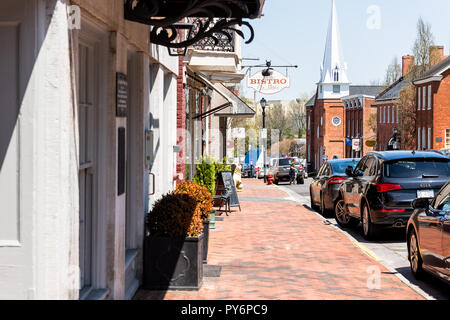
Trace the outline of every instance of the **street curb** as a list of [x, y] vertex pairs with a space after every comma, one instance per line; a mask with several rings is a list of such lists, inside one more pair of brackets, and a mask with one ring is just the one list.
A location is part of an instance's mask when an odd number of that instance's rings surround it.
[[385, 264], [369, 249], [362, 245], [354, 238], [349, 234], [344, 231], [338, 227], [330, 223], [328, 219], [324, 218], [323, 216], [312, 209], [306, 205], [298, 194], [291, 190], [285, 187], [281, 186], [276, 187], [280, 189], [289, 195], [289, 198], [295, 202], [300, 203], [303, 207], [307, 209], [312, 213], [321, 218], [322, 222], [329, 225], [347, 237], [353, 245], [354, 245], [371, 258], [384, 267], [391, 273], [393, 274], [401, 281], [406, 285], [424, 298], [428, 300], [437, 300], [425, 292], [417, 286], [413, 284], [401, 274], [391, 267]]

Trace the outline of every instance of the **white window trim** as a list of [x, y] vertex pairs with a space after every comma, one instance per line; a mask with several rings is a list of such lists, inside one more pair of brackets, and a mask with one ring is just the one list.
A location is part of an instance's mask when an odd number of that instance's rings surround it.
[[384, 106], [383, 109], [383, 123], [386, 123], [386, 106]]

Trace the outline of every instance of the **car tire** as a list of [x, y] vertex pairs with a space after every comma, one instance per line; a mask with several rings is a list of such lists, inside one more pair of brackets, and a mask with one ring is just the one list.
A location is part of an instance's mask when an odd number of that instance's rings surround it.
[[370, 215], [369, 206], [366, 204], [363, 205], [361, 219], [363, 227], [363, 237], [367, 240], [375, 240], [378, 234], [377, 226], [376, 225], [372, 223]]
[[279, 185], [279, 180], [275, 179], [277, 180], [274, 180], [274, 184], [277, 185]]
[[341, 198], [337, 198], [339, 199], [335, 202], [334, 209], [334, 213], [335, 219], [339, 226], [340, 226], [344, 228], [351, 228], [355, 227], [359, 224], [359, 220], [349, 216], [346, 212], [344, 200]]
[[299, 178], [301, 179], [297, 179], [297, 184], [304, 184], [305, 183], [304, 178]]
[[419, 280], [423, 278], [424, 271], [423, 268], [423, 261], [421, 257], [419, 246], [416, 233], [413, 229], [408, 235], [408, 258], [410, 262], [410, 264], [411, 270], [415, 278]]

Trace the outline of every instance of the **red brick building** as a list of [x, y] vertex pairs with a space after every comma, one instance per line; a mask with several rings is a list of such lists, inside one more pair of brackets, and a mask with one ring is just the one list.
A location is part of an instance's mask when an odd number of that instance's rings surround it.
[[343, 101], [345, 110], [345, 128], [346, 140], [349, 141], [359, 140], [360, 147], [358, 151], [350, 145], [346, 144], [345, 151], [345, 158], [360, 158], [368, 152], [373, 150], [373, 147], [367, 147], [366, 142], [370, 140], [376, 140], [376, 133], [369, 127], [367, 123], [372, 114], [376, 114], [377, 110], [375, 104], [375, 96], [382, 90], [382, 86], [351, 86], [350, 90], [353, 94], [341, 99]]
[[[416, 123], [417, 129], [417, 150], [433, 149], [438, 150], [445, 148], [450, 148], [450, 57], [447, 57], [413, 82], [416, 89], [417, 101], [417, 119]], [[442, 47], [441, 56], [444, 59]]]

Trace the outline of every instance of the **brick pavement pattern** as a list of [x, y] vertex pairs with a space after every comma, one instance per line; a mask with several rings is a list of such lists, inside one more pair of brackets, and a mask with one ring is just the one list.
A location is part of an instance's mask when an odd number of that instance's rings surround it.
[[[244, 190], [238, 194], [243, 198], [259, 198], [260, 201], [241, 202], [242, 212], [234, 210], [231, 215], [216, 223], [216, 229], [210, 232], [208, 265], [222, 266], [221, 276], [217, 278], [204, 278], [203, 285], [199, 291], [153, 291], [139, 290], [134, 299], [138, 300], [155, 299], [178, 300], [329, 300], [367, 300], [424, 299], [381, 265], [355, 245], [343, 234], [329, 225], [324, 224], [321, 218], [298, 203], [286, 201], [288, 194], [273, 185], [265, 187], [262, 181], [254, 179], [244, 180]], [[377, 266], [381, 272], [381, 289], [369, 289], [367, 285], [370, 275], [367, 268]], [[270, 198], [285, 199], [280, 202], [264, 202]]]

